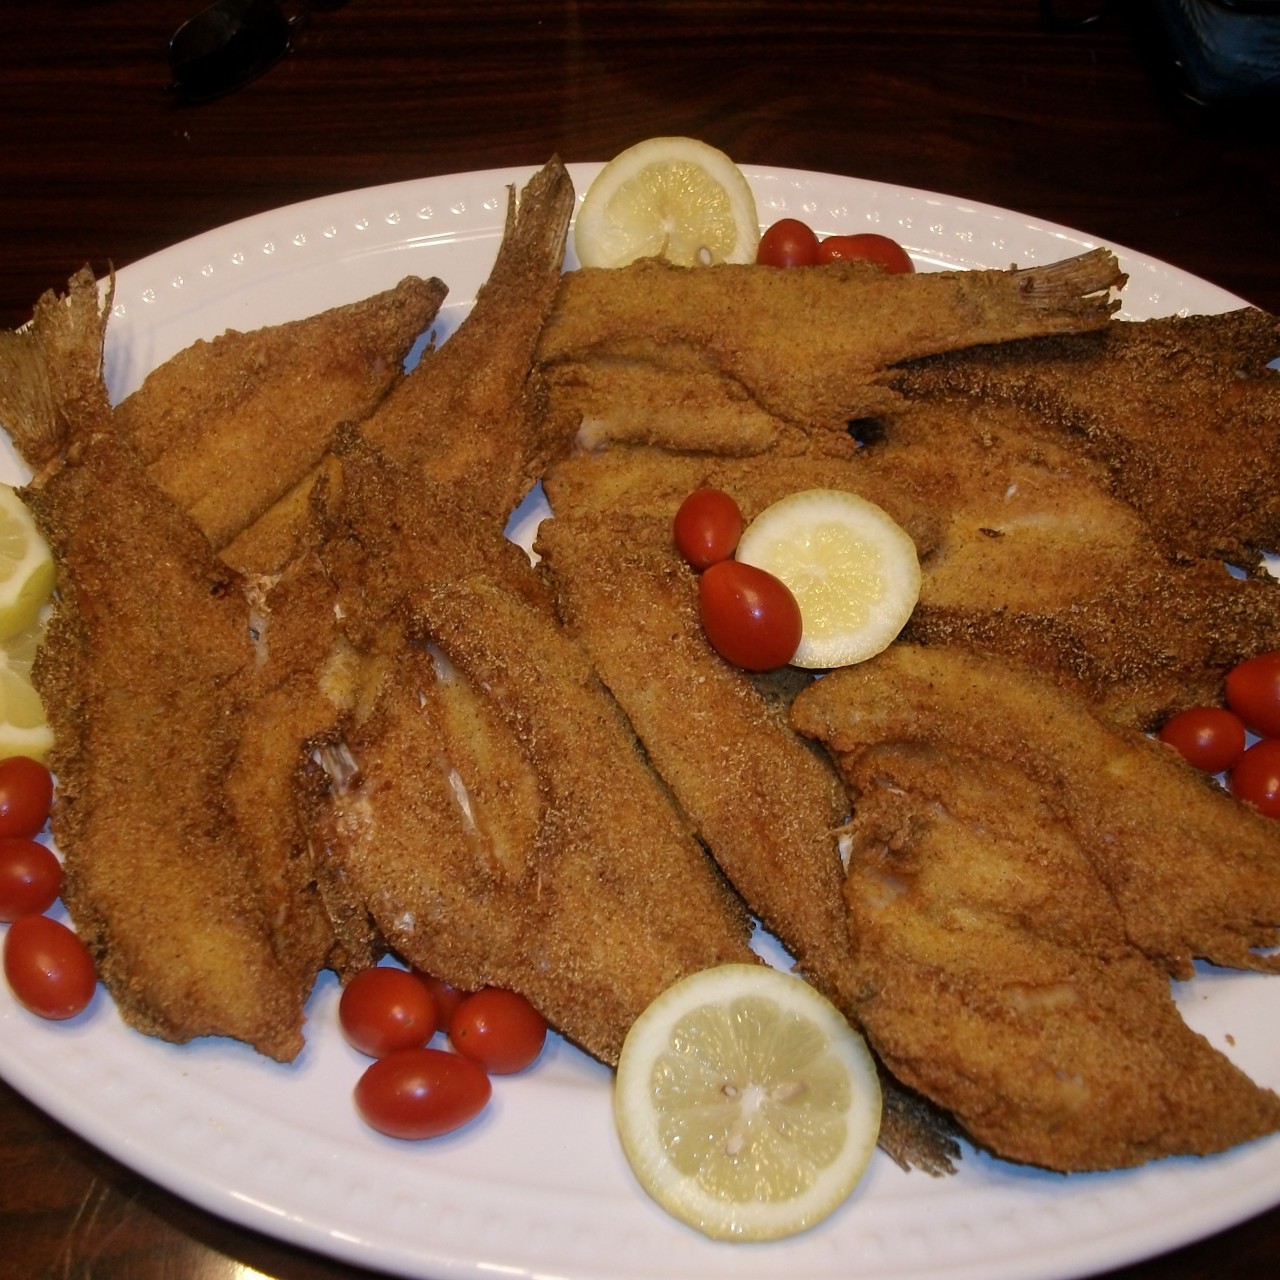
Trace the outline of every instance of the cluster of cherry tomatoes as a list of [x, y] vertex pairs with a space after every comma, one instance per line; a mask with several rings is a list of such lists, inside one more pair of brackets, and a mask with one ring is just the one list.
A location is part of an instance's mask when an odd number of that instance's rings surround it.
[[[1226, 706], [1193, 707], [1173, 716], [1156, 735], [1174, 748], [1193, 765], [1211, 774], [1225, 774], [1229, 791], [1270, 817], [1280, 818], [1280, 650], [1260, 654], [1237, 665], [1226, 676], [1224, 691]], [[1248, 733], [1256, 735], [1258, 740], [1248, 745]]]
[[685, 498], [675, 515], [673, 529], [676, 546], [689, 564], [699, 573], [699, 609], [707, 640], [728, 661], [749, 671], [768, 671], [787, 664], [795, 654], [801, 640], [801, 613], [790, 588], [769, 572], [732, 558], [744, 528], [742, 513], [732, 496], [715, 488], [699, 488]]
[[840, 261], [870, 261], [893, 275], [914, 272], [914, 264], [903, 248], [891, 238], [875, 233], [863, 233], [829, 236], [820, 240], [810, 227], [798, 219], [786, 218], [772, 224], [762, 236], [757, 251], [757, 264], [781, 267], [809, 266]]
[[[375, 1059], [358, 1080], [354, 1095], [357, 1111], [373, 1129], [399, 1139], [423, 1139], [447, 1133], [467, 1123], [482, 1111], [491, 1097], [490, 1076], [517, 1073], [532, 1064], [542, 1051], [547, 1029], [544, 1019], [521, 994], [490, 986], [469, 994], [430, 976], [386, 964], [362, 971], [347, 984], [340, 998], [338, 1016], [343, 1035], [356, 1050]], [[438, 1031], [446, 1034], [451, 1050], [429, 1045]]]
[[59, 898], [62, 886], [62, 866], [52, 851], [35, 839], [47, 823], [52, 805], [53, 783], [49, 770], [33, 759], [17, 756], [0, 760], [0, 921], [8, 923], [3, 950], [4, 975], [16, 999], [29, 1011], [47, 1019], [64, 1020], [85, 1010], [93, 996], [97, 981], [94, 963], [86, 946], [72, 930], [46, 913]]

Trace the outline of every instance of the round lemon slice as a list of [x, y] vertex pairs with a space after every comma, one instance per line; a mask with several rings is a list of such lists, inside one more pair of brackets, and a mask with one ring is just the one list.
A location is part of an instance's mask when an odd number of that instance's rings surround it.
[[648, 1194], [675, 1217], [715, 1239], [758, 1241], [787, 1237], [818, 1223], [844, 1202], [862, 1175], [876, 1145], [881, 1115], [881, 1093], [875, 1065], [864, 1041], [826, 999], [800, 979], [764, 965], [731, 964], [696, 973], [669, 988], [635, 1021], [622, 1047], [615, 1084], [615, 1114], [622, 1145], [634, 1173]]
[[725, 153], [690, 137], [660, 137], [641, 142], [618, 155], [602, 169], [588, 188], [575, 222], [575, 249], [583, 267], [619, 267], [643, 257], [661, 257], [683, 266], [754, 262], [759, 238], [759, 224], [753, 194], [742, 172]]
[[0, 648], [0, 759], [22, 754], [43, 761], [52, 745], [53, 737], [38, 693], [31, 681], [31, 672], [36, 650], [44, 632], [44, 620], [38, 619], [20, 633], [7, 639]]
[[921, 575], [915, 546], [910, 536], [880, 507], [855, 494], [839, 490], [815, 489], [791, 494], [762, 511], [744, 531], [735, 554], [738, 559], [771, 572], [788, 586], [798, 602], [802, 620], [802, 639], [791, 664], [807, 668], [831, 668], [861, 662], [886, 648], [904, 627], [919, 597]]
[[54, 587], [55, 569], [51, 553], [26, 506], [13, 488], [0, 484], [0, 641], [33, 624]]

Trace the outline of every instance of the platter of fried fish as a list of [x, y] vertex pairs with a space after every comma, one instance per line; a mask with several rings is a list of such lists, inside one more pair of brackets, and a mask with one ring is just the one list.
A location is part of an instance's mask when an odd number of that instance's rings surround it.
[[[59, 595], [36, 674], [55, 734], [55, 836], [66, 866], [65, 911], [96, 954], [105, 992], [68, 1025], [40, 1024], [0, 990], [0, 1075], [68, 1126], [177, 1194], [238, 1223], [356, 1264], [421, 1280], [504, 1272], [594, 1278], [791, 1275], [1049, 1280], [1122, 1264], [1206, 1234], [1280, 1201], [1280, 829], [1192, 773], [1147, 735], [1174, 710], [1213, 699], [1230, 664], [1279, 645], [1280, 321], [1171, 266], [1011, 212], [843, 177], [746, 167], [764, 223], [795, 213], [827, 231], [878, 229], [908, 246], [919, 270], [898, 278], [847, 266], [785, 274], [752, 267], [578, 271], [567, 230], [596, 165], [458, 174], [316, 200], [224, 227], [109, 275], [87, 268], [52, 287], [2, 349], [7, 481], [20, 485], [59, 561]], [[711, 1243], [666, 1217], [634, 1184], [613, 1131], [610, 1073], [630, 1024], [659, 993], [689, 972], [743, 960], [794, 967], [867, 1035], [883, 1073], [881, 1148], [854, 1196], [826, 1223], [770, 1247]], [[924, 574], [919, 605], [898, 642], [872, 661], [817, 679], [795, 671], [753, 679], [707, 647], [669, 525], [681, 497], [706, 483], [732, 491], [749, 516], [797, 489], [849, 488], [882, 505], [914, 538]], [[533, 1069], [495, 1082], [493, 1106], [460, 1133], [417, 1145], [363, 1127], [349, 1101], [361, 1060], [336, 1030], [341, 983], [390, 956], [465, 987], [517, 988], [556, 1031]]]

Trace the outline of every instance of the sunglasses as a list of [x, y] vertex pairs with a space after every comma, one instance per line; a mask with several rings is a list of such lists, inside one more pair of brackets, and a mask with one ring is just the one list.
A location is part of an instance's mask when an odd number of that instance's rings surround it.
[[277, 0], [219, 0], [181, 25], [171, 38], [168, 53], [172, 81], [169, 91], [184, 102], [206, 101], [238, 89], [270, 68], [290, 49], [294, 28], [302, 23], [311, 11], [334, 10], [347, 0], [310, 0], [289, 17]]

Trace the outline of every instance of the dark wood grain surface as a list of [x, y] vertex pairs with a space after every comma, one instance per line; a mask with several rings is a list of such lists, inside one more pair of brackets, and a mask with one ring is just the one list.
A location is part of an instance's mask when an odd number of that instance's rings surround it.
[[[1184, 97], [1159, 26], [1143, 4], [1119, 4], [1082, 30], [1048, 31], [1033, 0], [836, 3], [832, 0], [545, 0], [418, 3], [358, 0], [308, 18], [285, 60], [237, 94], [189, 108], [166, 95], [168, 35], [198, 6], [147, 0], [48, 0], [6, 6], [0, 50], [0, 325], [23, 323], [40, 291], [59, 285], [82, 263], [124, 265], [198, 232], [286, 203], [369, 185], [478, 168], [539, 164], [555, 152], [570, 161], [603, 159], [650, 134], [695, 134], [743, 161], [822, 170], [924, 188], [1025, 211], [1178, 265], [1273, 311], [1280, 311], [1280, 131], [1273, 102], [1204, 109]], [[252, 1275], [295, 1280], [353, 1280], [360, 1272], [240, 1230], [187, 1205], [96, 1151], [0, 1083], [0, 1278], [18, 1280], [234, 1280]], [[1206, 1241], [1113, 1273], [1117, 1280], [1201, 1280], [1280, 1273], [1280, 1209]]]

